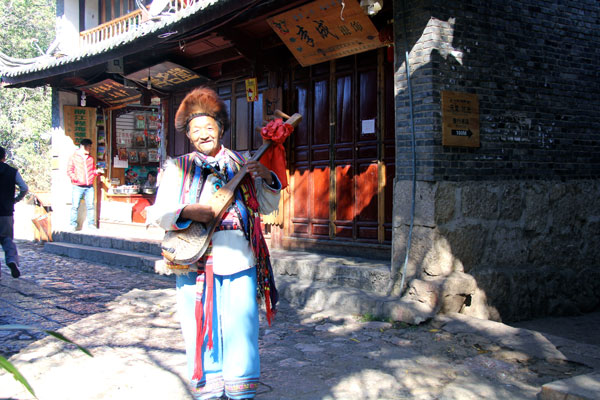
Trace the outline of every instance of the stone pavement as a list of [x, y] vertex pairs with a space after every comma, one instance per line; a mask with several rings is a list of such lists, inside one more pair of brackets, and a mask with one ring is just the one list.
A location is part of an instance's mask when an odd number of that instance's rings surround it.
[[[591, 380], [591, 387], [598, 382], [596, 374], [600, 371], [600, 347], [581, 336], [575, 341], [562, 337], [454, 314], [439, 317], [429, 323], [413, 326], [374, 321], [363, 322], [357, 316], [298, 309], [283, 301], [274, 324], [271, 328], [261, 319], [260, 347], [262, 367], [258, 399], [270, 400], [359, 399], [535, 399], [543, 385], [562, 379], [573, 378], [565, 383]], [[23, 277], [14, 280], [4, 265], [0, 282], [0, 324], [26, 324], [58, 331], [89, 349], [94, 354], [92, 359], [69, 345], [35, 331], [0, 331], [0, 354], [10, 359], [26, 377], [41, 400], [96, 399], [191, 399], [184, 376], [184, 352], [174, 305], [174, 278], [63, 257], [43, 252], [41, 244], [19, 241]], [[6, 373], [0, 371], [0, 399], [32, 399], [31, 395]], [[561, 386], [545, 385], [546, 399], [557, 398]], [[600, 398], [600, 391], [592, 391], [573, 399]]]

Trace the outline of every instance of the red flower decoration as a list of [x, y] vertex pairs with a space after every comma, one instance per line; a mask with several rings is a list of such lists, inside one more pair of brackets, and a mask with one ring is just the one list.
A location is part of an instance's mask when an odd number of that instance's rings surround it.
[[277, 175], [282, 185], [282, 189], [288, 186], [286, 172], [286, 159], [285, 150], [283, 143], [288, 136], [293, 132], [294, 128], [292, 125], [283, 122], [282, 118], [278, 118], [271, 121], [261, 130], [261, 134], [264, 140], [271, 140], [273, 143], [260, 159], [260, 162], [272, 171]]

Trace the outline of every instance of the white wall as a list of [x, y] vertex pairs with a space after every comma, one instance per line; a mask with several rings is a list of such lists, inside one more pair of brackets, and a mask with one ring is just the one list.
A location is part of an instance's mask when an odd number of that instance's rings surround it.
[[96, 27], [99, 22], [98, 0], [85, 0], [85, 30], [87, 30]]
[[79, 4], [78, 0], [64, 0], [64, 14], [57, 18], [57, 37], [59, 40], [59, 48], [61, 52], [68, 55], [78, 50], [79, 42]]
[[72, 186], [66, 172], [68, 160], [71, 155], [77, 148], [72, 139], [65, 134], [64, 125], [64, 106], [69, 105], [78, 106], [78, 96], [74, 93], [59, 91], [59, 107], [60, 127], [52, 129], [52, 150], [53, 164], [51, 191], [51, 202], [53, 210], [52, 217], [52, 226], [56, 229], [66, 229], [69, 224], [69, 220], [71, 205]]

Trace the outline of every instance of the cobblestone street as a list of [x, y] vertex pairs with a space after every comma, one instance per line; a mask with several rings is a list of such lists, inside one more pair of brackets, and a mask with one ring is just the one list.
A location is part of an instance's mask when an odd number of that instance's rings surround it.
[[[321, 399], [535, 399], [543, 384], [591, 372], [599, 354], [597, 346], [562, 339], [489, 321], [473, 320], [459, 315], [441, 316], [427, 324], [412, 326], [373, 321], [363, 323], [357, 316], [300, 310], [283, 301], [273, 327], [261, 321], [260, 344], [262, 367], [258, 399], [314, 400]], [[22, 277], [14, 280], [3, 264], [0, 284], [0, 324], [25, 324], [58, 331], [90, 350], [93, 358], [43, 333], [28, 331], [0, 331], [0, 353], [11, 360], [31, 383], [40, 399], [52, 400], [83, 399], [191, 399], [183, 373], [185, 360], [174, 303], [174, 278], [72, 259], [43, 252], [43, 245], [19, 240]], [[33, 399], [8, 373], [0, 372], [0, 399]], [[572, 361], [589, 357], [590, 363]]]

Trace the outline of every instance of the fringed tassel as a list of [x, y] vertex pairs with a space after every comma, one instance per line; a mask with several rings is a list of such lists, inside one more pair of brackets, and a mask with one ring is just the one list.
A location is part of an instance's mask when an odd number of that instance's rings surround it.
[[196, 299], [195, 308], [196, 330], [196, 345], [194, 371], [192, 379], [195, 380], [200, 380], [203, 374], [202, 361], [203, 328], [203, 308], [202, 297], [204, 289], [205, 277], [204, 273], [199, 273], [196, 282]]
[[271, 326], [274, 317], [274, 313], [271, 307], [270, 292], [268, 281], [266, 281], [264, 286], [265, 298], [266, 317], [267, 319], [268, 325]]
[[[262, 250], [259, 245], [261, 242], [261, 234], [262, 236], [260, 217], [258, 213], [257, 213], [254, 220], [252, 235], [252, 242], [253, 248], [259, 248], [259, 252]], [[256, 257], [260, 259], [261, 258], [265, 256], [262, 254], [255, 254]]]
[[208, 333], [207, 349], [212, 350], [213, 346], [212, 322], [213, 314], [213, 286], [214, 288], [213, 269], [212, 262], [206, 264], [205, 270], [207, 283], [206, 304], [206, 321], [203, 328], [203, 336]]

